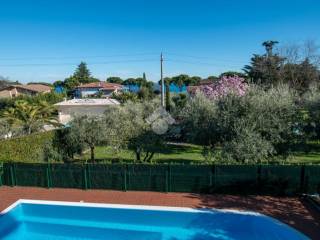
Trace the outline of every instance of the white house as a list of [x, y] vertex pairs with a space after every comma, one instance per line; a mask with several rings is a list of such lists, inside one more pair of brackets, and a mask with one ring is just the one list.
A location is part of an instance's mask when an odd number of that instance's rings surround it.
[[102, 115], [108, 107], [108, 106], [113, 105], [118, 105], [120, 104], [117, 100], [109, 98], [105, 99], [74, 99], [66, 101], [61, 102], [54, 105], [57, 107], [59, 115], [59, 122], [63, 124], [66, 124], [71, 121], [74, 116], [89, 115], [93, 115], [95, 116]]

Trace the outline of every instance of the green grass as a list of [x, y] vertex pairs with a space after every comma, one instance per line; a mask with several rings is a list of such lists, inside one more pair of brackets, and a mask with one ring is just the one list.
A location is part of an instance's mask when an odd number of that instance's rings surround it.
[[[201, 153], [202, 153], [202, 148], [201, 146], [186, 144], [181, 145], [177, 145], [169, 144], [163, 152], [159, 153], [155, 153], [152, 159], [153, 162], [164, 162], [162, 163], [169, 162], [184, 162], [188, 163], [194, 161], [199, 161], [204, 160], [204, 158]], [[123, 150], [119, 152], [115, 152], [112, 148], [103, 146], [98, 146], [95, 150], [95, 157], [97, 162], [114, 161], [132, 161], [136, 158], [133, 152], [128, 150]], [[90, 152], [86, 151], [82, 156], [76, 156], [80, 160], [86, 160], [90, 158]]]
[[[154, 162], [169, 163], [186, 163], [186, 164], [197, 161], [203, 161], [205, 160], [202, 154], [202, 147], [197, 145], [187, 144], [170, 144], [160, 153], [155, 153], [155, 154], [152, 160]], [[115, 152], [111, 147], [101, 146], [97, 146], [95, 152], [95, 157], [97, 162], [130, 162], [135, 160], [135, 156], [133, 152], [128, 150], [123, 150], [119, 152]], [[285, 163], [304, 164], [320, 164], [320, 143], [308, 143], [308, 152], [297, 149], [288, 159], [284, 161]], [[77, 160], [84, 161], [90, 159], [90, 152], [88, 151], [81, 156], [77, 156]]]

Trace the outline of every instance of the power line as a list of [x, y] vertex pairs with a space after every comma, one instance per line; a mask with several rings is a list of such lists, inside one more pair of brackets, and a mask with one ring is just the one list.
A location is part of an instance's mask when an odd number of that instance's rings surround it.
[[[193, 61], [173, 59], [166, 59], [166, 61], [180, 63], [192, 64], [197, 65], [206, 65], [214, 67], [221, 67], [225, 66], [225, 63], [223, 63], [220, 65], [219, 65], [216, 63], [203, 62], [197, 61]], [[228, 67], [237, 68], [242, 68], [245, 66], [243, 65], [228, 65]]]
[[[14, 64], [0, 64], [0, 67], [16, 67], [33, 66], [61, 66], [72, 65], [76, 65], [79, 63], [72, 63], [68, 62], [70, 63], [32, 63]], [[103, 65], [110, 64], [125, 63], [142, 62], [146, 62], [159, 61], [156, 59], [133, 59], [131, 60], [125, 60], [111, 61], [97, 62], [89, 63], [89, 65]]]
[[175, 53], [165, 52], [169, 55], [180, 57], [188, 58], [201, 59], [208, 59], [212, 61], [225, 62], [230, 62], [242, 64], [247, 64], [247, 62], [245, 61], [239, 61], [232, 59], [215, 59], [211, 57], [198, 56], [188, 55]]
[[54, 60], [65, 59], [76, 59], [95, 58], [107, 58], [118, 57], [122, 57], [139, 56], [158, 55], [158, 53], [138, 53], [136, 54], [124, 54], [106, 55], [102, 55], [84, 56], [73, 56], [59, 57], [55, 56], [37, 57], [28, 57], [10, 58], [0, 58], [0, 61], [6, 61], [23, 60], [41, 60], [46, 59], [50, 60], [50, 59]]

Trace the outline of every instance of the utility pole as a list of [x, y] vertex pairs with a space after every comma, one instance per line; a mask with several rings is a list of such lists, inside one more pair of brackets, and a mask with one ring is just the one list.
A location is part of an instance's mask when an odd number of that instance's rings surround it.
[[163, 55], [161, 52], [160, 59], [160, 63], [161, 79], [161, 105], [164, 109], [165, 107], [165, 103], [164, 90], [164, 86], [163, 71]]

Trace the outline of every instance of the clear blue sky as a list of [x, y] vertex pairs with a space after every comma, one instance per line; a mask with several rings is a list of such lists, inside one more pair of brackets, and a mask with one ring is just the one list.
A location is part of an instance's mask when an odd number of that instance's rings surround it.
[[240, 70], [249, 60], [252, 53], [263, 53], [261, 43], [265, 40], [277, 40], [284, 43], [302, 42], [309, 39], [320, 42], [320, 0], [271, 0], [267, 1], [251, 0], [210, 0], [206, 1], [154, 0], [137, 1], [59, 0], [11, 0], [1, 2], [0, 27], [0, 75], [23, 82], [34, 81], [43, 81], [50, 82], [70, 76], [80, 60], [86, 61], [94, 76], [104, 79], [108, 76], [133, 77], [141, 76], [144, 71], [150, 80], [158, 81], [159, 77], [159, 55], [162, 50], [165, 54], [165, 76], [183, 73], [202, 76], [215, 75], [227, 70]]

